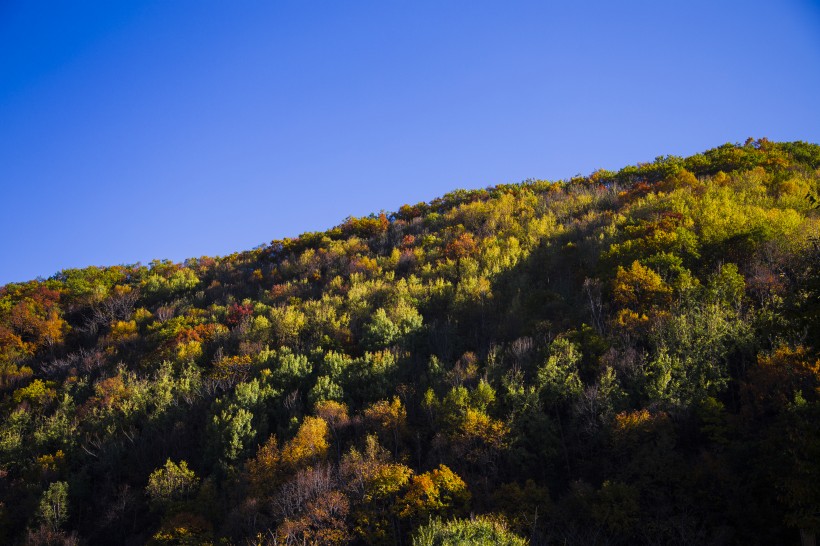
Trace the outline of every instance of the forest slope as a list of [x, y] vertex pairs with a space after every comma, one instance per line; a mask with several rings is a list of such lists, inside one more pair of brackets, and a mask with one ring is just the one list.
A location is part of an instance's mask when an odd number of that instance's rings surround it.
[[688, 158], [660, 157], [655, 162], [558, 182], [538, 181], [453, 193], [391, 213], [351, 219], [334, 228], [219, 258], [66, 270], [46, 280], [10, 284], [0, 289], [0, 535], [2, 543], [183, 544], [436, 544], [453, 536], [513, 544], [786, 544], [820, 531], [820, 210], [820, 146], [803, 143], [775, 143], [764, 140], [722, 146]]

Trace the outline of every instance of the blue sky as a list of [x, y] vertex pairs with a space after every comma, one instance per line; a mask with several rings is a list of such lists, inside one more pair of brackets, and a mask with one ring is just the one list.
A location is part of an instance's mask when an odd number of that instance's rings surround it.
[[809, 0], [652, 2], [380, 1], [369, 2], [168, 0], [163, 2], [15, 1], [0, 2], [0, 233], [0, 284], [51, 275], [64, 268], [226, 254], [286, 236], [329, 228], [346, 218], [430, 199], [459, 187], [474, 188], [532, 178], [560, 179], [602, 168], [614, 169], [665, 154], [686, 155], [749, 137], [820, 142], [820, 8]]

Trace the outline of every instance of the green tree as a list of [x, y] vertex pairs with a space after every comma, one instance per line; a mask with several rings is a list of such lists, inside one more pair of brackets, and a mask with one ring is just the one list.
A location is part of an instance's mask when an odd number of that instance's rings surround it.
[[488, 517], [479, 517], [471, 520], [456, 519], [444, 522], [440, 519], [432, 519], [429, 523], [418, 528], [413, 536], [413, 546], [526, 546], [528, 541], [510, 532], [502, 522]]
[[38, 519], [55, 533], [65, 524], [68, 519], [68, 494], [69, 488], [66, 482], [58, 481], [50, 484], [48, 488], [43, 494], [40, 499], [38, 510]]
[[537, 382], [542, 400], [547, 406], [552, 406], [562, 401], [571, 399], [581, 393], [582, 385], [579, 375], [578, 366], [581, 360], [581, 354], [576, 345], [565, 338], [558, 338], [551, 344], [549, 358], [537, 369]]
[[163, 467], [157, 469], [150, 474], [145, 490], [152, 507], [159, 510], [166, 510], [190, 498], [198, 488], [199, 479], [193, 471], [189, 469], [186, 461], [181, 461], [177, 464], [169, 458]]
[[256, 432], [252, 426], [253, 414], [245, 409], [230, 403], [227, 408], [212, 416], [209, 426], [211, 448], [219, 462], [226, 464], [232, 464], [244, 454], [252, 441], [256, 436]]

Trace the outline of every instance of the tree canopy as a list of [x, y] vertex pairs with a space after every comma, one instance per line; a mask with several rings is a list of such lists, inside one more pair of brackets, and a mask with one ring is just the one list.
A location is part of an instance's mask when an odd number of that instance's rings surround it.
[[538, 180], [449, 193], [435, 200], [345, 221], [340, 226], [225, 256], [61, 271], [54, 277], [0, 287], [0, 542], [7, 544], [681, 544], [792, 543], [820, 532], [820, 275], [820, 146], [749, 139], [685, 158], [664, 156], [652, 162], [560, 181]]

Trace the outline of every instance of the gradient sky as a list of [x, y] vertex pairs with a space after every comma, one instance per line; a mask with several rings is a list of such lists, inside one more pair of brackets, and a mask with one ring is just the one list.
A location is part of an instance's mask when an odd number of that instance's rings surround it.
[[533, 178], [560, 179], [602, 168], [614, 169], [665, 154], [686, 155], [749, 137], [820, 142], [820, 8], [812, 0], [636, 2], [398, 1], [179, 1], [0, 1], [0, 283], [50, 276], [65, 268], [225, 254], [303, 232], [328, 229], [350, 215], [364, 215], [436, 197], [457, 187], [475, 188]]

